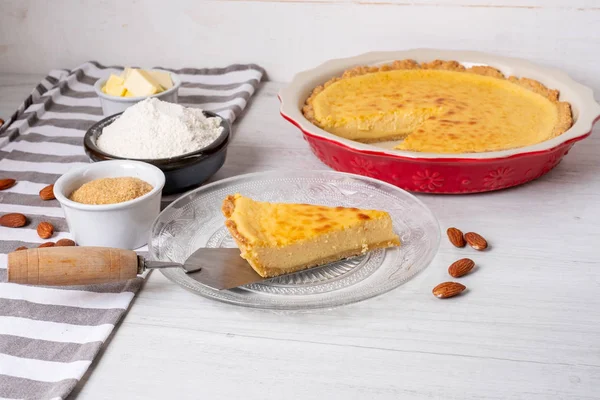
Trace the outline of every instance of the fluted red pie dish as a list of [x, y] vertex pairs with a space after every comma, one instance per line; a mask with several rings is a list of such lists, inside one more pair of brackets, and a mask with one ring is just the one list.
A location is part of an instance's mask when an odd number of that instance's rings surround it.
[[[315, 68], [297, 74], [289, 85], [279, 93], [282, 116], [300, 129], [314, 154], [323, 162], [335, 170], [354, 173], [379, 179], [411, 191], [437, 193], [472, 193], [496, 190], [523, 184], [544, 175], [557, 165], [575, 143], [589, 135], [595, 122], [600, 118], [600, 106], [594, 99], [592, 90], [576, 82], [564, 73], [557, 70], [534, 65], [525, 60], [496, 56], [479, 52], [418, 49], [398, 52], [373, 52], [354, 57], [329, 61]], [[465, 66], [488, 65], [496, 68], [505, 74], [531, 78], [560, 91], [560, 100], [570, 102], [574, 121], [571, 128], [557, 137], [534, 145], [508, 150], [476, 153], [444, 154], [404, 151], [387, 148], [383, 145], [361, 143], [336, 136], [316, 126], [303, 116], [302, 107], [313, 89], [350, 68], [365, 65], [379, 65], [402, 59], [413, 59], [420, 63], [436, 60], [457, 60]]]

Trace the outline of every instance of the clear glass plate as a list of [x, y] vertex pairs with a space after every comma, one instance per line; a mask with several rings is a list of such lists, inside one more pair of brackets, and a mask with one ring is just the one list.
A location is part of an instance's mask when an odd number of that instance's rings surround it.
[[428, 266], [438, 249], [440, 238], [439, 224], [431, 211], [415, 197], [405, 191], [381, 181], [361, 176], [331, 171], [256, 172], [219, 181], [190, 192], [169, 205], [159, 216], [152, 226], [149, 247], [149, 259], [183, 262], [199, 247], [237, 247], [225, 227], [221, 207], [222, 201], [229, 194], [239, 193], [260, 201], [303, 203], [385, 210], [391, 215], [396, 233], [400, 236], [402, 247], [373, 251], [368, 254], [266, 281], [230, 290], [218, 291], [189, 278], [181, 269], [161, 269], [166, 277], [190, 291], [208, 298], [242, 306], [273, 309], [300, 309], [327, 308], [353, 303], [373, 297], [400, 286]]

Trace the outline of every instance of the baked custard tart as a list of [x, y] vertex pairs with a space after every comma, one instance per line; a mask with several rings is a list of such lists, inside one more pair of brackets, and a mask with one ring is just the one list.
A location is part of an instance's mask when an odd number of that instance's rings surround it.
[[250, 198], [235, 194], [227, 197], [223, 202], [222, 211], [226, 219], [225, 224], [241, 251], [241, 257], [245, 259], [257, 273], [263, 277], [273, 277], [284, 274], [291, 273], [366, 253], [375, 249], [400, 246], [400, 239], [394, 232], [390, 215], [385, 211], [340, 207], [330, 207], [306, 204], [274, 203], [256, 201]]
[[303, 108], [305, 117], [323, 130], [347, 139], [368, 143], [404, 140], [394, 148], [407, 151], [455, 154], [506, 150], [536, 144], [560, 135], [573, 125], [570, 103], [559, 101], [559, 91], [548, 88], [539, 82], [528, 78], [506, 77], [498, 70], [489, 66], [474, 66], [467, 68], [456, 61], [436, 61], [420, 64], [413, 60], [403, 60], [377, 67], [356, 67], [314, 89]]

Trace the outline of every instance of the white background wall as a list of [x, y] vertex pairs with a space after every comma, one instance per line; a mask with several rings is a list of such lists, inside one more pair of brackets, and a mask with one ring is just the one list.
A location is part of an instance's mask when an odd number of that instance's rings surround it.
[[93, 59], [106, 64], [135, 64], [144, 66], [193, 67], [223, 66], [236, 62], [254, 62], [266, 67], [270, 80], [285, 81], [298, 71], [315, 65], [327, 59], [352, 55], [372, 50], [392, 50], [422, 47], [473, 49], [526, 58], [566, 70], [575, 78], [594, 87], [600, 95], [600, 0], [309, 0], [269, 0], [177, 1], [159, 0], [137, 1], [0, 0], [0, 72], [29, 72], [44, 73], [53, 68], [71, 68], [86, 60]]

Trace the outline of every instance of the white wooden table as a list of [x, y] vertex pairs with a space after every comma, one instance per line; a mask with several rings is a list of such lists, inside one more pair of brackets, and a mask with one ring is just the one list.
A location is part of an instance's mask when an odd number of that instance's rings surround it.
[[[455, 249], [445, 239], [433, 263], [414, 279], [388, 294], [354, 305], [331, 310], [299, 313], [261, 311], [226, 305], [195, 296], [154, 272], [135, 300], [133, 306], [72, 397], [80, 399], [393, 399], [600, 399], [600, 143], [599, 132], [575, 147], [561, 164], [547, 176], [524, 186], [489, 194], [457, 196], [418, 195], [436, 214], [443, 228], [453, 226], [482, 233], [490, 240], [493, 249], [485, 253]], [[213, 179], [269, 169], [327, 169], [312, 155], [297, 130], [279, 116], [276, 94], [282, 84], [265, 82], [236, 128], [226, 164]], [[476, 259], [479, 269], [461, 280], [470, 288], [462, 297], [440, 301], [431, 295], [432, 286], [449, 278], [445, 270], [451, 262], [466, 255]], [[37, 75], [1, 75], [0, 80], [0, 116], [6, 118], [37, 81]]]

